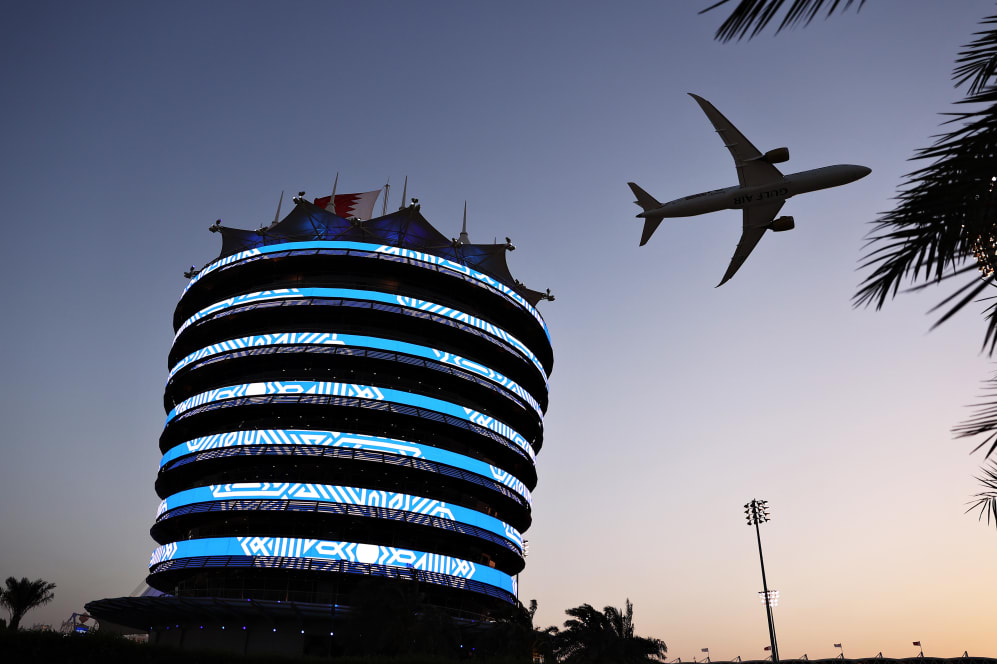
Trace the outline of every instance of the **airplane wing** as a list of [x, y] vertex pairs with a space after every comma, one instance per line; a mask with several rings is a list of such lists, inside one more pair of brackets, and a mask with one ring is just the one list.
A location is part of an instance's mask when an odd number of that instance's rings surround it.
[[762, 153], [723, 115], [708, 101], [694, 94], [689, 93], [697, 102], [705, 113], [733, 157], [741, 186], [754, 186], [781, 179], [783, 175], [775, 166], [762, 158]]
[[758, 243], [772, 221], [782, 208], [784, 201], [777, 201], [770, 204], [760, 205], [744, 209], [742, 234], [729, 266], [718, 287], [730, 280], [742, 265]]

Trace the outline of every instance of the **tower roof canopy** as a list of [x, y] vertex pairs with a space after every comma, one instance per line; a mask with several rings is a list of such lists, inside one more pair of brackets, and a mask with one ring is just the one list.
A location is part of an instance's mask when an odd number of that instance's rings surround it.
[[342, 218], [299, 197], [291, 212], [283, 219], [266, 228], [254, 231], [218, 226], [222, 236], [222, 248], [217, 260], [239, 252], [263, 246], [292, 242], [323, 240], [348, 241], [395, 246], [416, 250], [451, 260], [493, 277], [518, 292], [534, 306], [545, 297], [544, 293], [526, 288], [512, 276], [506, 261], [507, 245], [463, 243], [447, 238], [422, 216], [418, 205], [413, 205], [380, 217], [364, 220]]

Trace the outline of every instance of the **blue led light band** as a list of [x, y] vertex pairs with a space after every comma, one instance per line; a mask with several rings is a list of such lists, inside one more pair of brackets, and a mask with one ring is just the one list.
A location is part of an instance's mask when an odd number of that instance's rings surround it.
[[450, 588], [480, 593], [516, 605], [518, 601], [515, 596], [494, 586], [477, 581], [431, 572], [417, 571], [411, 568], [388, 567], [364, 563], [357, 563], [341, 560], [325, 560], [312, 558], [256, 557], [240, 556], [202, 556], [165, 561], [150, 570], [153, 575], [157, 576], [180, 570], [202, 570], [214, 568], [236, 569], [261, 568], [294, 572], [331, 573], [348, 574], [414, 580]]
[[285, 557], [354, 562], [420, 570], [481, 582], [516, 595], [516, 582], [512, 577], [496, 569], [461, 559], [443, 555], [392, 547], [350, 542], [313, 539], [246, 536], [196, 539], [170, 543], [159, 547], [152, 554], [149, 564], [150, 569], [163, 562], [186, 558], [212, 556]]
[[409, 457], [425, 459], [429, 461], [455, 467], [498, 482], [521, 496], [532, 506], [532, 494], [523, 482], [511, 474], [495, 466], [470, 457], [430, 446], [385, 437], [329, 431], [301, 430], [249, 430], [214, 434], [189, 440], [168, 450], [160, 462], [161, 468], [177, 458], [209, 449], [257, 445], [295, 445], [335, 447], [383, 452]]
[[[398, 414], [447, 425], [458, 431], [466, 431], [487, 439], [529, 460], [525, 451], [503, 436], [469, 421], [427, 410], [401, 404], [356, 398], [336, 396], [291, 394], [279, 395], [250, 396], [211, 402], [191, 409], [176, 418], [177, 419], [234, 408], [279, 405], [295, 407], [302, 404], [321, 408], [332, 407], [343, 407], [361, 412], [367, 411]], [[258, 452], [281, 455], [288, 448], [279, 445], [275, 450], [270, 451], [253, 448], [242, 453], [237, 449], [210, 450], [177, 460], [170, 467], [177, 467], [202, 458], [221, 458], [250, 456]], [[379, 453], [354, 450], [330, 448], [330, 455], [318, 449], [315, 455], [325, 458], [372, 458]], [[412, 459], [413, 464], [409, 464], [414, 468], [419, 466], [417, 459]], [[325, 413], [316, 411], [316, 415], [325, 420]], [[437, 464], [432, 464], [440, 468], [439, 472], [446, 473], [445, 469]], [[465, 472], [454, 468], [454, 473], [460, 475]], [[308, 450], [302, 450], [302, 454], [309, 454]]]
[[320, 332], [286, 332], [243, 337], [220, 342], [198, 350], [179, 361], [170, 372], [169, 379], [188, 364], [213, 355], [229, 351], [254, 347], [276, 345], [339, 345], [393, 351], [444, 363], [476, 374], [506, 389], [527, 402], [542, 419], [543, 414], [537, 401], [516, 382], [487, 367], [452, 353], [405, 342], [369, 336]]
[[397, 256], [418, 262], [427, 263], [471, 278], [507, 296], [528, 311], [541, 326], [549, 342], [550, 334], [545, 322], [537, 310], [518, 293], [504, 284], [482, 273], [454, 261], [431, 254], [392, 246], [343, 241], [308, 241], [277, 244], [248, 250], [225, 257], [206, 266], [188, 282], [181, 297], [202, 277], [218, 269], [239, 261], [271, 253], [312, 249], [338, 249], [367, 251], [392, 256]]
[[[294, 515], [332, 516], [381, 520], [391, 524], [414, 524], [418, 526], [474, 538], [481, 546], [491, 545], [521, 558], [525, 555], [514, 543], [503, 537], [474, 526], [434, 517], [380, 507], [368, 507], [300, 500], [290, 501], [240, 499], [233, 501], [215, 501], [181, 506], [171, 509], [156, 519], [157, 528], [161, 523], [169, 527], [170, 520], [209, 514], [223, 518], [242, 515], [248, 516], [250, 512], [255, 520], [265, 513], [281, 519]], [[173, 565], [179, 563], [167, 562], [162, 565]], [[183, 559], [183, 564], [195, 559]]]
[[182, 491], [168, 497], [160, 503], [157, 513], [157, 518], [169, 509], [197, 503], [242, 499], [261, 500], [301, 500], [369, 507], [379, 507], [435, 517], [449, 521], [474, 526], [497, 535], [511, 542], [521, 551], [523, 546], [522, 537], [518, 530], [496, 518], [471, 509], [433, 499], [408, 494], [346, 486], [318, 484], [262, 482], [204, 486]]
[[375, 291], [353, 289], [309, 287], [305, 288], [278, 289], [255, 292], [232, 297], [205, 307], [184, 322], [177, 331], [174, 341], [190, 326], [205, 317], [231, 307], [243, 304], [273, 300], [309, 298], [340, 298], [392, 304], [442, 316], [474, 327], [509, 344], [523, 355], [538, 369], [546, 384], [547, 378], [544, 367], [526, 345], [504, 330], [488, 322], [466, 313], [445, 306], [406, 296], [388, 294]]
[[486, 428], [514, 443], [535, 462], [535, 452], [527, 441], [513, 428], [501, 421], [469, 408], [431, 397], [387, 388], [347, 383], [312, 381], [270, 381], [222, 387], [198, 394], [183, 401], [168, 413], [164, 427], [173, 419], [187, 410], [208, 403], [235, 398], [270, 395], [322, 395], [358, 398], [404, 404], [446, 414]]
[[442, 483], [450, 479], [471, 483], [496, 493], [514, 503], [515, 507], [528, 512], [531, 508], [522, 497], [494, 480], [456, 468], [416, 458], [395, 456], [384, 452], [375, 452], [345, 448], [311, 448], [299, 449], [295, 446], [278, 445], [218, 448], [186, 455], [170, 463], [162, 471], [167, 472], [203, 462], [237, 458], [253, 458], [265, 463], [269, 461], [277, 462], [281, 458], [292, 461], [306, 459], [311, 466], [321, 460], [339, 464], [344, 463], [386, 464], [397, 468], [435, 474]]

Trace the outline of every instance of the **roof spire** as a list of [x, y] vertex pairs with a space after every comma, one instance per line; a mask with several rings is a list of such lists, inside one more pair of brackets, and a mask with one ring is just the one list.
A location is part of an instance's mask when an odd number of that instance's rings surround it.
[[282, 200], [284, 191], [282, 190], [279, 200], [277, 209], [274, 220], [271, 226], [276, 225], [279, 221], [279, 217], [282, 204]]
[[403, 210], [406, 206], [407, 186], [407, 176], [406, 174], [404, 181], [402, 196], [401, 203], [399, 210]]
[[458, 240], [460, 244], [470, 244], [469, 236], [468, 236], [466, 224], [467, 218], [467, 204], [465, 199], [464, 205], [463, 220], [462, 229]]

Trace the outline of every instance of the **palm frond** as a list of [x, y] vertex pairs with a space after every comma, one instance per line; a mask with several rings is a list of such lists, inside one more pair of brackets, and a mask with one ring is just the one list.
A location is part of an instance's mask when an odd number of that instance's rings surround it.
[[982, 492], [975, 494], [966, 513], [976, 510], [979, 511], [979, 520], [983, 520], [985, 515], [988, 526], [993, 518], [993, 522], [997, 525], [997, 462], [992, 462], [990, 467], [981, 468], [983, 475], [976, 478], [984, 488]]
[[979, 436], [985, 436], [982, 441], [973, 449], [974, 453], [988, 444], [991, 444], [984, 457], [989, 457], [997, 448], [997, 373], [984, 383], [983, 392], [981, 396], [982, 401], [970, 406], [976, 410], [971, 416], [952, 429], [957, 438], [971, 438]]
[[[968, 94], [974, 95], [983, 91], [997, 70], [997, 30], [992, 29], [973, 33], [977, 38], [969, 44], [959, 53], [953, 75], [957, 87], [969, 81]], [[991, 16], [980, 22], [982, 26], [997, 24], [997, 17]]]
[[[952, 114], [947, 124], [960, 124], [938, 138], [932, 146], [919, 150], [912, 159], [931, 163], [908, 174], [897, 196], [898, 203], [892, 211], [881, 214], [867, 240], [867, 253], [860, 259], [860, 269], [871, 269], [852, 301], [857, 306], [874, 306], [878, 309], [898, 294], [903, 283], [912, 283], [915, 291], [958, 275], [970, 275], [979, 264], [986, 278], [981, 281], [974, 276], [936, 306], [934, 310], [955, 300], [935, 325], [945, 322], [995, 283], [987, 268], [997, 267], [997, 179], [997, 90], [990, 88], [965, 99], [962, 103], [985, 103], [987, 107]], [[988, 326], [983, 344], [991, 355], [997, 346], [997, 309], [990, 307], [987, 311]], [[991, 33], [997, 48], [997, 30]]]
[[973, 301], [981, 294], [983, 290], [992, 285], [992, 280], [987, 279], [983, 280], [972, 280], [962, 286], [929, 310], [929, 313], [940, 309], [957, 297], [962, 297], [954, 304], [933, 324], [931, 329], [935, 329], [954, 315], [969, 303]]
[[[750, 39], [756, 36], [765, 29], [786, 3], [786, 0], [741, 0], [716, 32], [715, 39], [725, 42], [735, 39], [740, 40], [746, 36]], [[802, 23], [806, 26], [819, 14], [824, 5], [828, 6], [826, 17], [830, 16], [836, 11], [845, 11], [857, 0], [793, 0], [775, 33]], [[731, 0], [720, 0], [698, 12], [702, 15], [727, 3]], [[858, 0], [858, 10], [864, 5], [865, 0]]]

